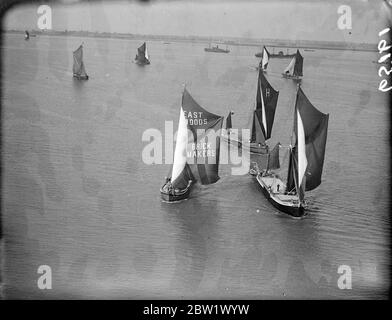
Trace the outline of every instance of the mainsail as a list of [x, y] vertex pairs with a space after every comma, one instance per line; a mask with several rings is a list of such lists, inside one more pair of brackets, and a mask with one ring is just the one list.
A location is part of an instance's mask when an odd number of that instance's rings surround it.
[[211, 113], [202, 108], [192, 97], [186, 89], [184, 89], [180, 114], [179, 126], [177, 134], [177, 138], [171, 179], [174, 188], [185, 188], [189, 180], [199, 181], [202, 184], [208, 184], [216, 182], [219, 178], [218, 174], [221, 130], [223, 121], [223, 117]]
[[[279, 92], [275, 90], [267, 80], [263, 74], [262, 70], [259, 70], [258, 84], [257, 88], [256, 101], [256, 108], [253, 120], [252, 129], [251, 142], [258, 142], [262, 143], [266, 140], [268, 140], [271, 136], [272, 129]], [[261, 133], [264, 137], [261, 142], [257, 138], [258, 134], [256, 130], [261, 129]]]
[[304, 195], [304, 191], [309, 191], [314, 189], [320, 185], [324, 161], [327, 135], [329, 115], [321, 112], [313, 106], [305, 95], [301, 88], [299, 88], [297, 94], [294, 117], [293, 139], [295, 139], [290, 156], [287, 186], [288, 191], [296, 189], [301, 201]]
[[73, 74], [76, 76], [83, 77], [87, 77], [87, 75], [84, 64], [83, 59], [83, 47], [81, 44], [78, 49], [73, 52], [73, 61], [74, 59], [73, 68]]

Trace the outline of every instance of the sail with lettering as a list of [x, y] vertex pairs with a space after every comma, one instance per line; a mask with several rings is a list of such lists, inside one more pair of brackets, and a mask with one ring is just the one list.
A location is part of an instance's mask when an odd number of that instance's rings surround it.
[[317, 188], [321, 183], [321, 179], [324, 163], [327, 136], [329, 115], [321, 112], [316, 108], [312, 104], [305, 95], [301, 88], [298, 87], [294, 114], [293, 139], [289, 148], [290, 155], [288, 167], [287, 183], [285, 183], [276, 173], [264, 172], [256, 177], [261, 186], [264, 194], [272, 204], [280, 210], [293, 216], [298, 217], [303, 216], [305, 212], [305, 192]]
[[175, 151], [171, 177], [167, 178], [165, 183], [161, 190], [162, 199], [166, 201], [178, 201], [188, 198], [192, 184], [198, 182], [205, 185], [214, 183], [220, 179], [218, 174], [219, 166], [220, 140], [221, 129], [223, 122], [223, 117], [209, 112], [203, 108], [197, 103], [186, 89], [184, 89], [178, 127]]
[[255, 150], [259, 145], [261, 146], [265, 145], [266, 140], [270, 139], [278, 100], [279, 92], [274, 89], [265, 77], [261, 69], [259, 73], [256, 97], [256, 109], [254, 112], [252, 125], [251, 138], [251, 146]]
[[135, 62], [140, 65], [146, 65], [150, 64], [150, 61], [146, 45], [145, 41], [137, 50], [137, 54], [135, 58]]
[[298, 49], [295, 55], [290, 62], [288, 66], [284, 69], [283, 76], [283, 77], [292, 79], [296, 80], [300, 80], [303, 75], [303, 61], [304, 59], [300, 53]]
[[87, 80], [90, 78], [89, 77], [86, 72], [84, 63], [83, 58], [83, 45], [81, 44], [73, 53], [73, 77], [74, 77], [80, 80]]

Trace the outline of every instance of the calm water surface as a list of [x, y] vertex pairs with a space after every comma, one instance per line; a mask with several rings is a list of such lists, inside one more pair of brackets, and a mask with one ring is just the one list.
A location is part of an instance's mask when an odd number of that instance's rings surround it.
[[[324, 50], [304, 53], [304, 76], [302, 88], [314, 105], [323, 112], [330, 114], [329, 131], [322, 185], [306, 195], [311, 202], [309, 215], [305, 219], [295, 220], [277, 212], [263, 196], [257, 184], [248, 175], [232, 176], [230, 165], [221, 165], [220, 179], [216, 184], [194, 188], [191, 199], [176, 205], [160, 202], [159, 189], [170, 166], [166, 164], [145, 165], [140, 157], [147, 142], [142, 142], [142, 134], [148, 127], [164, 131], [166, 121], [174, 120], [176, 131], [183, 83], [203, 107], [214, 113], [226, 115], [229, 109], [234, 110], [233, 125], [239, 128], [246, 127], [255, 101], [257, 72], [251, 68], [259, 62], [253, 55], [261, 48], [232, 46], [229, 54], [204, 53], [203, 48], [209, 44], [147, 42], [152, 64], [143, 68], [131, 63], [141, 42], [125, 40], [42, 36], [23, 41], [23, 35], [5, 35], [3, 45], [3, 83], [2, 206], [5, 240], [5, 293], [8, 298], [278, 298], [386, 298], [389, 285], [389, 142], [389, 108], [385, 94], [378, 92], [377, 53]], [[288, 144], [292, 122], [296, 86], [292, 81], [281, 78], [280, 73], [290, 60], [271, 59], [267, 76], [273, 87], [280, 91], [271, 145], [277, 142]], [[79, 82], [72, 79], [72, 52], [84, 40], [84, 55], [89, 81]], [[42, 291], [37, 288], [37, 267], [45, 264], [52, 267], [53, 289]], [[338, 290], [338, 266], [345, 264], [352, 268], [352, 290]]]

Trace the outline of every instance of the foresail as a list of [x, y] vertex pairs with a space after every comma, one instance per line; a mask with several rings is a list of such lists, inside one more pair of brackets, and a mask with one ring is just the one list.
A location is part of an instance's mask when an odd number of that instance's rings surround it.
[[171, 177], [173, 184], [183, 171], [186, 164], [186, 152], [188, 141], [187, 123], [185, 118], [183, 109], [181, 107], [180, 112], [179, 121], [177, 134], [173, 165], [172, 173]]
[[252, 128], [252, 132], [251, 141], [253, 143], [257, 143], [264, 144], [266, 139], [263, 131], [262, 118], [262, 110], [257, 108], [254, 112]]
[[218, 172], [219, 166], [220, 140], [221, 130], [223, 122], [223, 117], [209, 112], [200, 106], [192, 97], [186, 89], [184, 89], [182, 104], [183, 113], [187, 123], [187, 127], [191, 133], [191, 137], [188, 137], [188, 144], [186, 153], [189, 166], [195, 179], [204, 184], [208, 184], [216, 182], [219, 178]]

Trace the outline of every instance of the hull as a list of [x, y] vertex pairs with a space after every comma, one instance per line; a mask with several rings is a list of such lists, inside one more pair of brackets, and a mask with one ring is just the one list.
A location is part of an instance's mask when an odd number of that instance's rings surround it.
[[76, 74], [73, 74], [73, 77], [79, 80], [88, 80], [89, 78], [89, 76], [87, 75], [84, 76]]
[[205, 48], [204, 50], [207, 52], [223, 53], [228, 53], [231, 51], [227, 50], [218, 48]]
[[166, 202], [176, 202], [184, 200], [188, 198], [189, 198], [191, 189], [192, 182], [189, 182], [187, 187], [185, 189], [176, 191], [170, 191], [170, 192], [165, 189], [166, 184], [160, 189], [161, 197], [162, 200]]
[[294, 195], [292, 196], [272, 192], [273, 188], [269, 188], [267, 184], [263, 180], [263, 178], [259, 173], [256, 178], [256, 179], [260, 186], [264, 195], [272, 205], [280, 211], [289, 215], [293, 217], [298, 218], [302, 217], [306, 214], [304, 206], [297, 200], [297, 196]]

